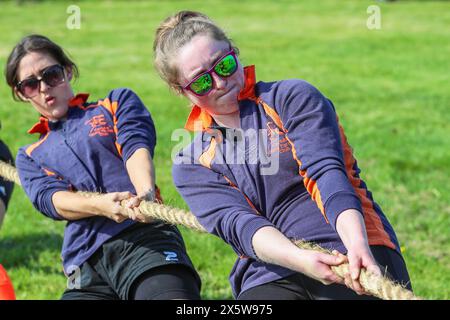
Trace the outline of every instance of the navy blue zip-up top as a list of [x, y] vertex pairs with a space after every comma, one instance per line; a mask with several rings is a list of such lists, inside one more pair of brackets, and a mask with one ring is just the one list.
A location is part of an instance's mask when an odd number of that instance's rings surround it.
[[[52, 219], [63, 220], [56, 210], [52, 202], [52, 195], [58, 191], [83, 191], [104, 193], [129, 191], [134, 194], [135, 190], [128, 175], [125, 164], [129, 157], [139, 148], [147, 148], [153, 157], [156, 140], [155, 128], [150, 114], [136, 94], [130, 90], [121, 88], [111, 91], [106, 98], [93, 103], [87, 103], [88, 94], [80, 94], [71, 99], [66, 120], [54, 122], [42, 117], [39, 122], [30, 129], [28, 133], [40, 133], [40, 138], [36, 143], [20, 148], [16, 158], [16, 165], [23, 188], [37, 210]], [[135, 222], [127, 220], [119, 224], [108, 218], [99, 216], [68, 222], [65, 229], [62, 257], [65, 272], [69, 273], [84, 262], [106, 241]]]
[[[230, 275], [230, 280], [235, 297], [252, 287], [291, 275], [294, 271], [260, 261], [253, 250], [252, 237], [259, 228], [272, 225], [291, 239], [302, 239], [316, 243], [326, 248], [347, 252], [336, 230], [336, 221], [340, 213], [348, 209], [357, 209], [363, 214], [370, 245], [383, 245], [399, 251], [399, 246], [393, 229], [359, 176], [360, 171], [337, 118], [333, 105], [313, 86], [302, 80], [288, 80], [268, 83], [262, 82], [255, 83], [254, 67], [245, 67], [246, 84], [239, 97], [240, 129], [218, 128], [212, 118], [204, 109], [194, 106], [186, 125], [187, 129], [201, 131], [190, 145], [178, 154], [173, 167], [173, 177], [176, 187], [200, 222], [209, 232], [220, 237], [230, 245], [239, 256]], [[265, 153], [259, 153], [261, 144]]]

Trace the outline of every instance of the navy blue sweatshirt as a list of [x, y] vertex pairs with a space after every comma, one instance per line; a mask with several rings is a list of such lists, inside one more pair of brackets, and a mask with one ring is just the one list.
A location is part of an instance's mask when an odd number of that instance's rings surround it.
[[[20, 148], [16, 158], [16, 165], [23, 188], [37, 210], [48, 217], [57, 220], [63, 220], [56, 210], [52, 202], [53, 193], [60, 191], [83, 191], [104, 193], [129, 191], [135, 195], [135, 190], [128, 175], [125, 164], [129, 157], [139, 148], [147, 148], [152, 156], [156, 142], [156, 132], [150, 114], [136, 94], [128, 89], [115, 89], [104, 99], [91, 103], [87, 102], [88, 94], [76, 95], [69, 103], [69, 109], [66, 121], [50, 122], [44, 116], [28, 133], [40, 133], [40, 138], [36, 143]], [[106, 217], [97, 216], [68, 222], [65, 229], [62, 257], [65, 273], [70, 273], [88, 259], [103, 243], [136, 222], [127, 220], [119, 224]]]
[[240, 129], [220, 128], [205, 110], [194, 106], [185, 127], [190, 130], [199, 130], [192, 143], [178, 154], [173, 167], [173, 179], [178, 190], [201, 224], [211, 233], [218, 236], [228, 243], [239, 256], [230, 275], [230, 281], [235, 296], [255, 286], [291, 275], [294, 271], [259, 261], [252, 246], [252, 238], [256, 231], [265, 226], [275, 227], [289, 238], [314, 242], [326, 248], [347, 252], [336, 230], [336, 221], [340, 213], [348, 209], [357, 209], [363, 214], [370, 245], [383, 245], [399, 251], [399, 246], [393, 229], [359, 176], [360, 171], [337, 118], [333, 104], [311, 85], [302, 80], [288, 80], [268, 83], [262, 82], [255, 83], [254, 66], [245, 68], [246, 84], [239, 96]]

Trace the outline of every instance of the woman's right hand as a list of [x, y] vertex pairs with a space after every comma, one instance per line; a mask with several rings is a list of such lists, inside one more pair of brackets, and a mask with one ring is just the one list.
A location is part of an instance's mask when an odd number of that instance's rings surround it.
[[129, 218], [133, 220], [133, 221], [137, 221], [143, 223], [149, 223], [154, 221], [154, 219], [145, 215], [142, 214], [139, 208], [141, 201], [145, 201], [154, 202], [156, 199], [156, 194], [154, 189], [150, 189], [148, 190], [137, 194], [137, 196], [134, 196], [127, 201], [126, 208], [130, 208]]
[[331, 266], [337, 266], [348, 261], [346, 256], [334, 250], [332, 255], [318, 252], [310, 250], [302, 250], [301, 254], [301, 261], [302, 259], [301, 267], [299, 271], [307, 276], [317, 280], [326, 285], [334, 283], [345, 284], [345, 280], [336, 275], [331, 269]]
[[120, 223], [129, 218], [129, 210], [121, 206], [120, 201], [130, 199], [133, 195], [129, 192], [113, 192], [100, 195], [94, 198], [95, 200], [94, 205], [95, 209], [97, 215], [106, 217], [118, 223]]

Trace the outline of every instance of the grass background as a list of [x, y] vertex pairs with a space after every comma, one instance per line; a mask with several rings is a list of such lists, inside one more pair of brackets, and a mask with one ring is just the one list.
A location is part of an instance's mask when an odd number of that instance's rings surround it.
[[[3, 73], [6, 57], [19, 39], [30, 33], [44, 34], [65, 48], [77, 63], [82, 77], [73, 84], [76, 92], [90, 92], [92, 100], [104, 97], [111, 88], [126, 86], [137, 92], [152, 113], [158, 132], [156, 155], [157, 180], [167, 204], [187, 208], [173, 186], [171, 175], [171, 150], [178, 142], [170, 140], [173, 130], [182, 127], [189, 110], [187, 101], [172, 95], [152, 68], [152, 43], [156, 27], [165, 17], [181, 9], [199, 10], [207, 14], [225, 29], [240, 49], [243, 64], [257, 64], [257, 79], [268, 81], [291, 78], [302, 78], [313, 84], [333, 101], [362, 170], [362, 176], [393, 225], [401, 243], [416, 294], [433, 299], [450, 299], [450, 293], [450, 182], [450, 111], [450, 3], [443, 1], [399, 1], [391, 3], [372, 1], [260, 1], [229, 1], [30, 1], [0, 1], [0, 65]], [[18, 299], [58, 299], [66, 286], [60, 259], [64, 223], [53, 222], [36, 212], [20, 188], [16, 188], [0, 236], [0, 260], [12, 279]], [[189, 252], [203, 280], [203, 299], [230, 299], [231, 293], [227, 278], [235, 258], [234, 253], [218, 239], [209, 235], [201, 235], [182, 229]], [[25, 132], [39, 117], [28, 104], [14, 103], [4, 80], [0, 82], [0, 117], [2, 124], [0, 136], [11, 148], [14, 154], [20, 146], [33, 142], [38, 138]], [[369, 30], [366, 26], [368, 6], [374, 4], [381, 8], [381, 30]], [[65, 26], [69, 15], [66, 10], [73, 3], [81, 8], [81, 29], [70, 30]]]

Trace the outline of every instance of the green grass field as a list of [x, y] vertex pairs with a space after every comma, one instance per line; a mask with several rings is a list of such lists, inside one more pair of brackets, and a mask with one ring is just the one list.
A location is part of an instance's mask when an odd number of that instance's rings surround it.
[[[74, 85], [76, 92], [90, 92], [92, 100], [103, 97], [114, 87], [129, 87], [136, 91], [152, 113], [158, 131], [158, 141], [155, 158], [158, 185], [167, 204], [187, 208], [175, 189], [171, 177], [171, 150], [178, 142], [170, 140], [173, 130], [182, 127], [189, 110], [187, 101], [172, 95], [152, 67], [152, 46], [154, 31], [161, 20], [180, 9], [192, 9], [204, 12], [226, 29], [241, 51], [241, 59], [246, 64], [256, 64], [258, 79], [267, 81], [290, 78], [302, 78], [313, 84], [334, 102], [350, 143], [353, 147], [364, 179], [396, 230], [410, 273], [416, 294], [431, 299], [450, 299], [450, 112], [450, 3], [443, 1], [399, 1], [392, 3], [372, 1], [266, 1], [249, 1], [64, 1], [0, 2], [0, 67], [3, 72], [7, 55], [20, 38], [31, 33], [43, 33], [66, 48], [78, 65], [82, 75]], [[61, 265], [60, 256], [64, 225], [46, 218], [35, 211], [22, 190], [16, 187], [0, 236], [0, 261], [11, 276], [18, 299], [59, 299], [66, 285]], [[231, 299], [231, 292], [228, 282], [228, 274], [235, 259], [234, 253], [220, 239], [182, 229], [189, 252], [203, 280], [203, 299]], [[3, 79], [0, 83], [0, 117], [2, 124], [0, 136], [11, 148], [15, 155], [20, 146], [33, 142], [38, 138], [25, 133], [38, 117], [30, 105], [13, 102], [6, 83]], [[370, 30], [366, 27], [367, 7], [374, 4], [381, 8], [381, 30]], [[66, 26], [67, 6], [77, 4], [81, 10], [81, 29], [70, 30]]]

